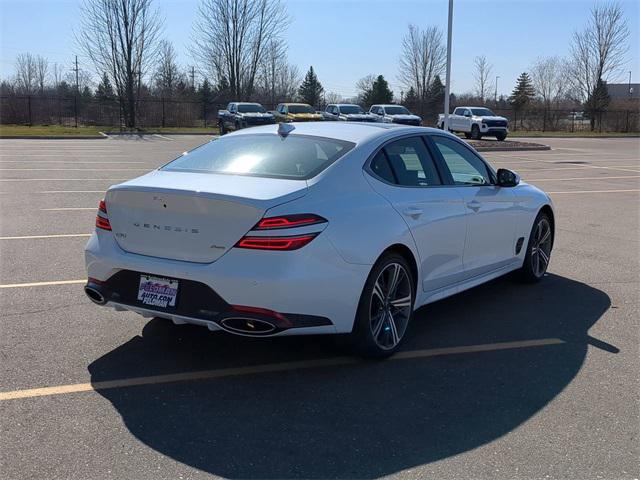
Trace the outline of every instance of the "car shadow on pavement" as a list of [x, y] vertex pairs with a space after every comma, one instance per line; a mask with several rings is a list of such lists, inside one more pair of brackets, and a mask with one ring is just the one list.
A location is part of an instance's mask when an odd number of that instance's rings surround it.
[[[611, 305], [607, 294], [582, 283], [551, 274], [537, 285], [520, 285], [506, 277], [419, 310], [410, 330], [404, 351], [537, 339], [558, 338], [566, 343], [535, 347], [424, 358], [363, 362], [348, 365], [221, 378], [209, 380], [98, 390], [117, 409], [131, 433], [143, 443], [178, 462], [227, 478], [372, 478], [423, 465], [474, 449], [507, 434], [537, 413], [572, 381], [582, 365], [589, 344], [615, 353], [615, 347], [588, 337], [588, 330]], [[321, 358], [344, 355], [329, 337], [295, 337], [271, 339], [247, 339], [152, 319], [141, 334], [88, 365], [92, 382], [152, 375]]]

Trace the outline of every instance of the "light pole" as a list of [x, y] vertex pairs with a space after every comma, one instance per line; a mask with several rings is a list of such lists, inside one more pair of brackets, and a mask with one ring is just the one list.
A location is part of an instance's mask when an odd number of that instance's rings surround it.
[[496, 108], [497, 106], [497, 98], [498, 84], [498, 80], [500, 77], [501, 76], [496, 76], [495, 85], [494, 101]]
[[445, 91], [444, 117], [443, 122], [443, 129], [448, 132], [449, 122], [450, 95], [451, 75], [451, 60], [452, 38], [453, 5], [453, 0], [449, 0], [448, 15], [448, 23], [447, 46], [446, 80]]
[[631, 99], [632, 93], [633, 91], [631, 87], [631, 71], [629, 71], [629, 75], [628, 88], [629, 99]]

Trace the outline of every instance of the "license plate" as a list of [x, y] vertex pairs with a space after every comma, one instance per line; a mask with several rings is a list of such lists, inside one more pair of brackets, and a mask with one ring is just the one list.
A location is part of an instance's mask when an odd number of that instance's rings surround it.
[[137, 299], [146, 305], [154, 306], [163, 308], [170, 307], [175, 307], [178, 289], [178, 280], [156, 277], [148, 275], [141, 275], [140, 279], [138, 295]]

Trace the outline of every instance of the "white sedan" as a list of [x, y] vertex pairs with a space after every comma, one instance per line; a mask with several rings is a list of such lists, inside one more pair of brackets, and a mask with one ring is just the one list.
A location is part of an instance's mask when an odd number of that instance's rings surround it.
[[474, 149], [453, 135], [436, 129], [377, 123], [312, 122], [263, 126], [241, 130], [196, 148], [155, 171], [110, 188], [99, 207], [95, 230], [85, 251], [88, 282], [84, 291], [94, 303], [180, 323], [196, 324], [241, 335], [260, 336], [315, 334], [348, 334], [358, 351], [369, 356], [387, 356], [398, 350], [416, 308], [517, 270], [526, 282], [540, 281], [548, 266], [554, 238], [554, 215], [551, 200], [544, 192], [521, 181], [515, 173], [504, 169], [494, 170]]

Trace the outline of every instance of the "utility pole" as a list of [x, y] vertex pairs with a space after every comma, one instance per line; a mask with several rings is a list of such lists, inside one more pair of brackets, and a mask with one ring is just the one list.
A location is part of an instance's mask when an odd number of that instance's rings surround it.
[[496, 76], [495, 85], [495, 87], [494, 102], [497, 108], [497, 99], [498, 83], [498, 79], [501, 77], [500, 76]]
[[453, 0], [449, 0], [448, 15], [448, 23], [447, 46], [446, 80], [445, 91], [444, 117], [443, 128], [447, 132], [449, 125], [450, 92], [451, 78], [451, 61], [452, 39], [453, 6]]
[[193, 65], [191, 68], [191, 76], [192, 90], [195, 90], [195, 68]]
[[404, 93], [401, 89], [401, 100], [400, 98], [401, 102], [399, 103], [403, 104], [404, 103], [403, 100]]
[[76, 94], [79, 94], [79, 75], [78, 58], [76, 54], [75, 59], [75, 68], [72, 70], [75, 71], [76, 85]]
[[633, 91], [631, 85], [631, 71], [629, 71], [629, 75], [628, 88], [629, 99], [631, 99]]
[[74, 125], [76, 129], [78, 126], [78, 104], [77, 106], [79, 91], [79, 75], [78, 58], [76, 54], [75, 59], [75, 68], [71, 69], [75, 72], [76, 85], [74, 97]]

